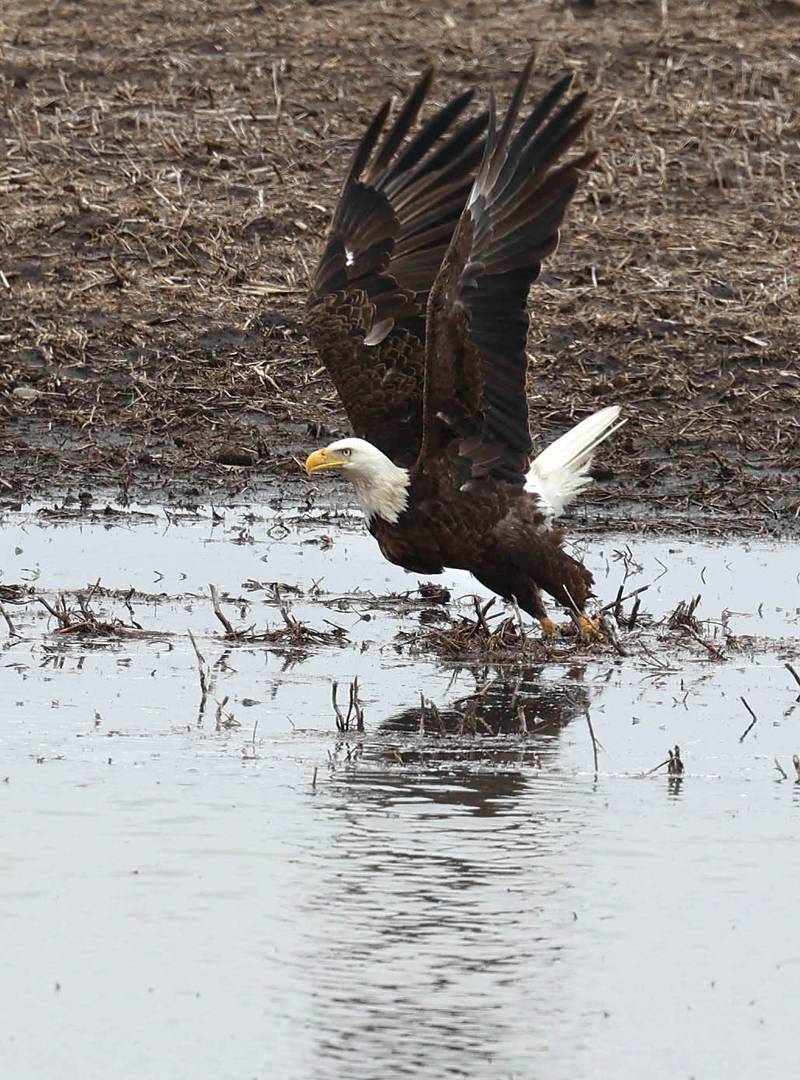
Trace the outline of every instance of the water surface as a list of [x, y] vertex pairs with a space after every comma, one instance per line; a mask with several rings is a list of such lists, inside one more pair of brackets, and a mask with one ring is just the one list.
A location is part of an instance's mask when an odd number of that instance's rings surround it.
[[[591, 538], [582, 544], [603, 600], [652, 582], [641, 603], [648, 617], [623, 640], [630, 656], [557, 650], [544, 662], [527, 657], [503, 665], [445, 662], [403, 644], [419, 626], [419, 606], [385, 604], [387, 594], [417, 588], [417, 579], [386, 565], [352, 521], [319, 521], [309, 528], [277, 511], [174, 517], [146, 507], [144, 516], [95, 521], [38, 515], [34, 509], [2, 518], [0, 584], [31, 583], [52, 603], [98, 580], [115, 595], [96, 598], [99, 611], [129, 621], [124, 591], [145, 634], [128, 640], [60, 636], [42, 605], [5, 603], [19, 636], [4, 636], [0, 667], [0, 896], [3, 1071], [10, 1076], [373, 1078], [377, 1076], [565, 1078], [584, 1076], [728, 1077], [762, 1075], [794, 1059], [793, 1021], [800, 989], [800, 943], [796, 929], [800, 795], [790, 757], [800, 749], [798, 692], [785, 663], [798, 664], [797, 545], [748, 544], [724, 547], [684, 539]], [[295, 615], [317, 628], [343, 627], [345, 643], [300, 649], [224, 641], [207, 595], [213, 581], [234, 625], [280, 626], [274, 581]], [[703, 635], [729, 658], [719, 663], [697, 642], [652, 626], [698, 592]], [[358, 676], [366, 731], [337, 734], [331, 702], [332, 679], [343, 695]], [[473, 582], [456, 573], [444, 576], [455, 610], [468, 611]], [[212, 684], [203, 714], [191, 630], [208, 665]], [[687, 770], [679, 780], [653, 769], [677, 742]], [[479, 734], [456, 733], [477, 689]], [[420, 731], [420, 693], [440, 707], [444, 734], [429, 712]], [[587, 713], [601, 747], [595, 774]], [[519, 735], [518, 706], [523, 705], [529, 735]], [[750, 720], [742, 696], [759, 718], [741, 742]]]

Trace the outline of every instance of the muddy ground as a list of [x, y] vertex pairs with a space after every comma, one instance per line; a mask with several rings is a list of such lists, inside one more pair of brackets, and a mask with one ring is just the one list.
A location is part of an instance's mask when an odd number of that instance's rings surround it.
[[347, 427], [329, 381], [312, 353], [302, 323], [308, 270], [319, 251], [347, 156], [370, 113], [387, 94], [402, 92], [425, 64], [437, 64], [436, 102], [469, 85], [507, 95], [530, 44], [538, 49], [538, 87], [568, 68], [591, 96], [600, 164], [574, 207], [559, 251], [532, 298], [531, 425], [545, 440], [600, 403], [623, 403], [630, 423], [602, 460], [609, 475], [590, 494], [588, 519], [698, 527], [716, 532], [797, 530], [800, 505], [798, 222], [800, 4], [793, 2], [543, 2], [421, 4], [189, 2], [7, 2], [0, 14], [0, 207], [0, 484], [7, 501], [108, 489], [137, 498], [187, 501], [264, 498], [285, 482], [307, 489], [293, 458]]

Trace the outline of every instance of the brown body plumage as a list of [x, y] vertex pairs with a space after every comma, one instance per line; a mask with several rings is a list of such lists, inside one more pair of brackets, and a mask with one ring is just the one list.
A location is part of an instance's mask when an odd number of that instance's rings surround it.
[[[587, 124], [582, 94], [563, 104], [571, 78], [561, 79], [514, 132], [532, 70], [527, 62], [503, 123], [497, 128], [493, 98], [488, 113], [466, 122], [460, 119], [472, 94], [453, 99], [406, 142], [430, 86], [431, 72], [424, 73], [381, 142], [390, 105], [380, 109], [355, 153], [314, 281], [308, 316], [309, 333], [332, 377], [357, 437], [310, 455], [307, 469], [335, 467], [350, 471], [371, 530], [388, 560], [426, 575], [451, 567], [470, 570], [484, 585], [546, 621], [540, 587], [576, 613], [582, 612], [592, 585], [591, 573], [561, 549], [562, 532], [552, 526], [553, 508], [532, 472], [526, 384], [527, 297], [542, 261], [558, 244], [558, 230], [582, 172], [594, 161], [593, 151], [560, 164]], [[605, 418], [563, 463], [569, 491], [554, 501], [564, 503], [583, 485], [592, 449], [610, 432], [618, 410], [609, 409]]]

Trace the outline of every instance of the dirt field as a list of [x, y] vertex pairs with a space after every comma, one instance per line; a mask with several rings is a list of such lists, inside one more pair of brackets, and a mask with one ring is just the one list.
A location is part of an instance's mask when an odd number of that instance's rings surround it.
[[528, 0], [497, 5], [466, 0], [442, 5], [354, 2], [285, 4], [146, 0], [140, 3], [6, 0], [0, 18], [0, 207], [0, 486], [6, 500], [110, 487], [137, 496], [188, 500], [274, 492], [276, 478], [306, 484], [292, 458], [346, 427], [330, 383], [310, 350], [302, 322], [308, 269], [317, 254], [353, 140], [381, 99], [406, 88], [425, 63], [437, 64], [436, 102], [470, 84], [506, 96], [531, 44], [538, 49], [538, 88], [567, 67], [591, 96], [600, 165], [574, 207], [559, 252], [532, 298], [532, 424], [546, 438], [600, 403], [622, 402], [631, 421], [604, 460], [614, 474], [595, 486], [590, 502], [611, 517], [696, 526], [722, 533], [736, 529], [786, 531], [800, 528], [800, 308], [797, 261], [800, 226], [800, 3], [735, 3]]

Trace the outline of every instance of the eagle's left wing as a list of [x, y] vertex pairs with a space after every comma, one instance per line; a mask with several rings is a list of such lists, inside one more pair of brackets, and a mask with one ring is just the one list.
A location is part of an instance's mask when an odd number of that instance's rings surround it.
[[445, 453], [458, 456], [460, 474], [466, 484], [492, 479], [523, 487], [531, 453], [526, 386], [527, 297], [531, 285], [538, 276], [542, 260], [556, 249], [562, 219], [578, 184], [579, 173], [593, 164], [594, 151], [554, 168], [584, 130], [590, 115], [579, 113], [586, 95], [579, 95], [560, 105], [571, 83], [571, 75], [559, 80], [511, 137], [531, 73], [532, 57], [524, 67], [502, 126], [498, 130], [492, 98], [488, 135], [480, 168], [463, 213], [429, 297], [424, 406], [424, 435], [417, 467], [422, 468]]
[[462, 122], [461, 115], [473, 96], [471, 90], [451, 100], [409, 136], [431, 86], [432, 69], [419, 79], [391, 126], [383, 133], [390, 107], [388, 102], [379, 110], [357, 148], [335, 211], [328, 240], [313, 280], [307, 318], [309, 333], [333, 380], [356, 435], [368, 439], [400, 464], [413, 462], [419, 450], [422, 426], [425, 313], [428, 295], [467, 198], [481, 156], [486, 114]]

